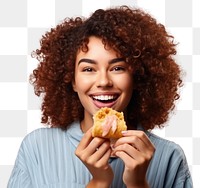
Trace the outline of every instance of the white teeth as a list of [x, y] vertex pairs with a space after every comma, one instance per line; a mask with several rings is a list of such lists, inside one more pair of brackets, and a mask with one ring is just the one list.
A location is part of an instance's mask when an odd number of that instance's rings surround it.
[[101, 95], [97, 96], [93, 96], [94, 99], [99, 100], [110, 100], [114, 99], [114, 96], [112, 95]]

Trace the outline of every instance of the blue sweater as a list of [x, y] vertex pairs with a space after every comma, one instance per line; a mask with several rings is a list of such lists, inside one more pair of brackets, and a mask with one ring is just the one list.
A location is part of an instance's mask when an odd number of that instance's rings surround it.
[[[38, 129], [26, 136], [22, 143], [10, 178], [8, 184], [8, 188], [84, 188], [91, 179], [91, 175], [87, 169], [79, 159], [75, 156], [74, 152], [83, 135], [78, 122], [74, 122], [66, 132], [58, 128], [44, 128]], [[156, 147], [156, 151], [147, 171], [147, 179], [151, 188], [192, 188], [192, 182], [191, 177], [186, 159], [183, 150], [176, 144], [159, 137], [149, 132], [145, 132]], [[114, 179], [111, 187], [116, 188], [124, 188], [127, 187], [123, 184], [122, 177], [124, 166], [123, 161], [118, 158], [111, 158], [109, 161], [114, 173]]]

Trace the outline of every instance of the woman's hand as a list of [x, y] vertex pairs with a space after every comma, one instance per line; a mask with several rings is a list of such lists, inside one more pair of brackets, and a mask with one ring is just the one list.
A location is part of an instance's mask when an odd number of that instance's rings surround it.
[[149, 187], [146, 178], [146, 174], [148, 166], [155, 151], [155, 149], [153, 145], [147, 136], [143, 131], [133, 130], [128, 130], [130, 131], [125, 131], [122, 133], [123, 137], [117, 140], [115, 144], [114, 145], [114, 149], [112, 154], [116, 155], [124, 161], [125, 167], [123, 175], [123, 180], [127, 187], [136, 188], [141, 188], [139, 187], [145, 188]]
[[89, 129], [85, 134], [79, 144], [75, 152], [76, 156], [81, 160], [88, 169], [94, 178], [89, 183], [87, 187], [109, 187], [112, 182], [113, 178], [113, 173], [112, 169], [108, 163], [109, 158], [111, 153], [110, 142], [109, 140], [101, 138], [93, 138], [91, 133], [91, 129]]

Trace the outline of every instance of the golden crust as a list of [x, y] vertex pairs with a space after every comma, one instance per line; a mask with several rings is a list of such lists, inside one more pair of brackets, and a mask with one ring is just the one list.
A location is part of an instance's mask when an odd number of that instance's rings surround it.
[[[92, 136], [95, 137], [112, 138], [116, 139], [122, 137], [122, 131], [127, 130], [126, 121], [125, 123], [123, 112], [118, 112], [112, 109], [112, 108], [111, 108], [106, 107], [102, 108], [95, 113], [93, 117], [94, 121], [94, 122], [92, 130]], [[114, 115], [116, 116], [117, 126], [116, 131], [113, 132], [112, 128], [110, 128], [109, 133], [104, 136], [102, 136], [103, 132], [102, 125], [105, 120], [106, 117], [108, 116], [112, 116]]]

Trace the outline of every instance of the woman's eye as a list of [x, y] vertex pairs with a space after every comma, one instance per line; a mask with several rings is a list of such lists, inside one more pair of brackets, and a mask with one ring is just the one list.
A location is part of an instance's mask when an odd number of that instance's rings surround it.
[[89, 68], [85, 68], [84, 67], [83, 72], [92, 72], [94, 70], [92, 68], [88, 67]]
[[126, 69], [124, 67], [116, 66], [118, 67], [114, 67], [113, 70], [114, 71], [124, 71]]

